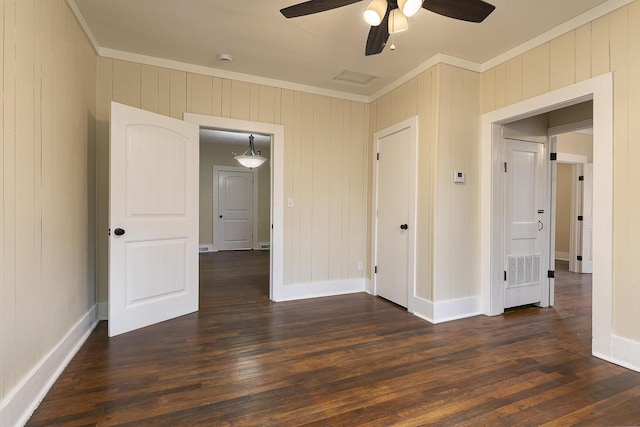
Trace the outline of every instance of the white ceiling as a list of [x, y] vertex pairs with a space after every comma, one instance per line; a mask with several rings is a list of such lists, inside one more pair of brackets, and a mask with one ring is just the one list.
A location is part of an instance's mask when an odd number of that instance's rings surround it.
[[[322, 13], [291, 19], [284, 18], [278, 10], [299, 2], [292, 0], [74, 0], [101, 49], [127, 52], [315, 87], [359, 95], [370, 96], [403, 76], [436, 54], [440, 53], [482, 64], [603, 3], [608, 0], [487, 0], [498, 8], [481, 24], [463, 22], [440, 16], [423, 9], [409, 21], [409, 30], [395, 35], [396, 50], [385, 49], [380, 55], [365, 57], [364, 48], [369, 28], [361, 16], [368, 0]], [[379, 77], [366, 85], [332, 81], [344, 69]], [[221, 63], [217, 58], [222, 53], [233, 55], [232, 63]]]

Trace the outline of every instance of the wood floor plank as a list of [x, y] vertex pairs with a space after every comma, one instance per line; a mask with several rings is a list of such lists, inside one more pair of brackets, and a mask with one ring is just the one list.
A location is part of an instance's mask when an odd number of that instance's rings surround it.
[[28, 426], [139, 426], [144, 425], [181, 426], [346, 426], [489, 425], [493, 426], [584, 425], [640, 425], [640, 374], [591, 357], [590, 275], [577, 275], [557, 270], [555, 308], [525, 308], [494, 317], [479, 316], [433, 326], [385, 300], [362, 294], [277, 303], [268, 301], [268, 251], [201, 254], [199, 312], [109, 339], [106, 321], [100, 324], [68, 366], [29, 421]]

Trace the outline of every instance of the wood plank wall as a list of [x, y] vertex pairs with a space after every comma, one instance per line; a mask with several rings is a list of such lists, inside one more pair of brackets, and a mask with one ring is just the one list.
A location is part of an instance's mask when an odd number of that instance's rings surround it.
[[640, 180], [640, 168], [635, 166], [635, 160], [640, 160], [640, 120], [636, 119], [640, 112], [640, 0], [634, 2], [495, 67], [482, 74], [482, 111], [488, 112], [549, 91], [610, 72], [614, 74], [614, 205], [613, 266], [614, 330], [616, 334], [640, 342], [640, 314], [636, 307], [640, 297], [640, 287], [636, 284], [640, 273], [640, 264], [636, 262], [640, 251], [636, 242], [640, 241], [640, 200], [637, 196], [637, 184]]
[[[114, 101], [181, 119], [184, 112], [195, 113], [283, 125], [285, 129], [285, 199], [294, 198], [294, 208], [285, 208], [285, 246], [284, 250], [285, 284], [364, 278], [364, 272], [357, 270], [358, 261], [366, 262], [368, 181], [369, 165], [368, 104], [244, 82], [100, 57], [98, 68], [98, 228], [103, 231], [108, 229], [108, 129], [110, 101]], [[99, 301], [107, 301], [108, 278], [107, 271], [107, 235], [103, 232], [98, 235]]]
[[1, 160], [0, 165], [2, 209], [0, 213], [0, 400], [6, 397], [15, 387], [95, 304], [95, 283], [93, 259], [95, 243], [94, 179], [95, 155], [95, 84], [97, 56], [64, 0], [3, 0], [0, 6], [0, 77], [3, 89], [0, 93]]
[[[417, 241], [416, 287], [418, 296], [430, 301], [444, 301], [475, 296], [479, 296], [479, 258], [473, 248], [479, 246], [479, 178], [480, 174], [479, 153], [480, 77], [478, 73], [460, 69], [449, 65], [439, 64], [371, 103], [371, 132], [376, 132], [415, 115], [419, 119], [418, 176], [417, 216], [418, 220]], [[465, 172], [467, 179], [466, 184], [453, 184], [453, 174], [455, 170]]]

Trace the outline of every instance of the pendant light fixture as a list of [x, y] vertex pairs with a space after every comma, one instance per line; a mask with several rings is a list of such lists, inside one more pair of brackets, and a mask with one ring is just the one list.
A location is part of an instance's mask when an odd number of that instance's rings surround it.
[[420, 10], [422, 6], [423, 0], [397, 0], [398, 7], [404, 16], [408, 18], [413, 16]]
[[235, 160], [239, 162], [243, 166], [249, 168], [256, 168], [260, 166], [268, 160], [268, 159], [260, 155], [260, 151], [255, 152], [254, 143], [254, 136], [250, 134], [249, 139], [249, 147], [244, 153], [240, 155], [232, 151]]
[[388, 30], [389, 34], [393, 34], [408, 30], [408, 21], [406, 16], [398, 9], [394, 9], [390, 11], [388, 22]]

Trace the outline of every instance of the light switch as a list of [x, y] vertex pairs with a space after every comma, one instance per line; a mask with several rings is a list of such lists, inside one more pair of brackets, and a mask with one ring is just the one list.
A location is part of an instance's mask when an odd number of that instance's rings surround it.
[[464, 172], [459, 171], [455, 171], [457, 172], [454, 172], [454, 183], [464, 183], [465, 181], [465, 176]]

